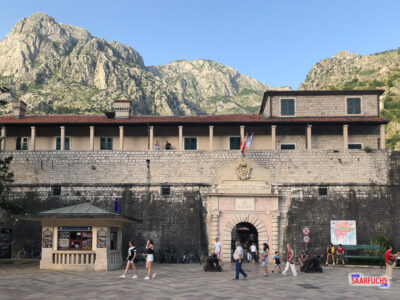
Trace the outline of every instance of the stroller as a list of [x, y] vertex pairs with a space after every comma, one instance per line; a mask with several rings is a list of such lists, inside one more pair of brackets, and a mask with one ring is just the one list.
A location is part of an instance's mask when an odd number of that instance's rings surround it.
[[308, 258], [307, 258], [304, 263], [303, 266], [300, 267], [300, 271], [307, 273], [312, 272], [317, 272], [322, 273], [323, 271], [321, 266], [320, 265], [320, 257], [318, 256], [313, 256]]
[[212, 271], [216, 272], [217, 271], [221, 272], [222, 271], [222, 267], [219, 263], [219, 260], [217, 255], [215, 254], [211, 254], [213, 255], [208, 256], [205, 263], [203, 267], [204, 271]]

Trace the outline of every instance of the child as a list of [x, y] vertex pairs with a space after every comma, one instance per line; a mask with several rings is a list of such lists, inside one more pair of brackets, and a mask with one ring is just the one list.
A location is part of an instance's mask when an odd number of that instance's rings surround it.
[[275, 271], [277, 267], [278, 269], [278, 273], [281, 273], [281, 256], [280, 256], [278, 251], [275, 251], [275, 254], [273, 258], [275, 262], [274, 270], [271, 272], [274, 273], [274, 271]]
[[136, 257], [136, 247], [134, 246], [132, 241], [129, 241], [129, 246], [127, 259], [127, 263], [126, 268], [124, 274], [119, 277], [125, 279], [126, 277], [126, 275], [129, 269], [130, 264], [131, 265], [133, 270], [133, 274], [132, 279], [136, 279], [137, 277], [136, 273], [136, 269], [134, 261]]

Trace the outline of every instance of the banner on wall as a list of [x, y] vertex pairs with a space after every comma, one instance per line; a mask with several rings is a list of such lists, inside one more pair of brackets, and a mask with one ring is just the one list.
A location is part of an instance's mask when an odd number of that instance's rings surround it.
[[356, 221], [352, 220], [348, 221], [344, 220], [331, 220], [331, 243], [335, 245], [341, 244], [344, 245], [357, 245], [356, 230]]

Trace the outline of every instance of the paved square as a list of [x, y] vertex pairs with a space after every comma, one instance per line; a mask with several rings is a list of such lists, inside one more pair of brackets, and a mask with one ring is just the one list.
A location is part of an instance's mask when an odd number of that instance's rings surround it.
[[249, 275], [247, 280], [233, 281], [234, 273], [234, 264], [225, 264], [222, 273], [207, 273], [203, 271], [200, 265], [190, 264], [155, 265], [154, 269], [159, 275], [156, 279], [148, 281], [143, 280], [145, 269], [143, 265], [138, 266], [139, 279], [120, 279], [123, 270], [104, 272], [84, 272], [39, 270], [38, 264], [27, 264], [23, 265], [0, 265], [0, 300], [19, 299], [145, 299], [291, 299], [393, 299], [400, 297], [400, 269], [394, 269], [394, 281], [390, 289], [383, 290], [376, 287], [349, 287], [347, 277], [350, 272], [359, 272], [366, 275], [377, 276], [384, 274], [384, 269], [327, 267], [322, 274], [307, 274], [299, 272], [299, 277], [286, 276], [271, 274], [268, 278], [262, 277], [262, 271], [259, 265], [244, 264], [244, 268]]

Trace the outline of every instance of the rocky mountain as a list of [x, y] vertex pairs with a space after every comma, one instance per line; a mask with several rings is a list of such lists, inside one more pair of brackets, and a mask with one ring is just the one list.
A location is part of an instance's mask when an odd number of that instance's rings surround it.
[[305, 80], [299, 87], [299, 89], [371, 89], [382, 88], [386, 92], [381, 96], [384, 103], [384, 108], [380, 114], [391, 121], [387, 127], [387, 147], [400, 149], [400, 51], [400, 47], [396, 50], [391, 50], [371, 55], [359, 55], [345, 51], [341, 51], [331, 58], [324, 59], [317, 63], [312, 67]]
[[[20, 20], [0, 43], [0, 86], [8, 86], [14, 95], [2, 93], [1, 98], [10, 102], [13, 95], [27, 102], [30, 113], [72, 113], [77, 114], [96, 113], [110, 109], [112, 99], [132, 99], [134, 114], [183, 115], [256, 112], [259, 107], [263, 92], [271, 87], [250, 77], [240, 74], [233, 68], [208, 60], [176, 61], [163, 66], [146, 67], [140, 54], [129, 46], [95, 37], [82, 28], [58, 23], [51, 16], [41, 13], [36, 13], [31, 16]], [[9, 105], [0, 112], [5, 113], [11, 109]]]

